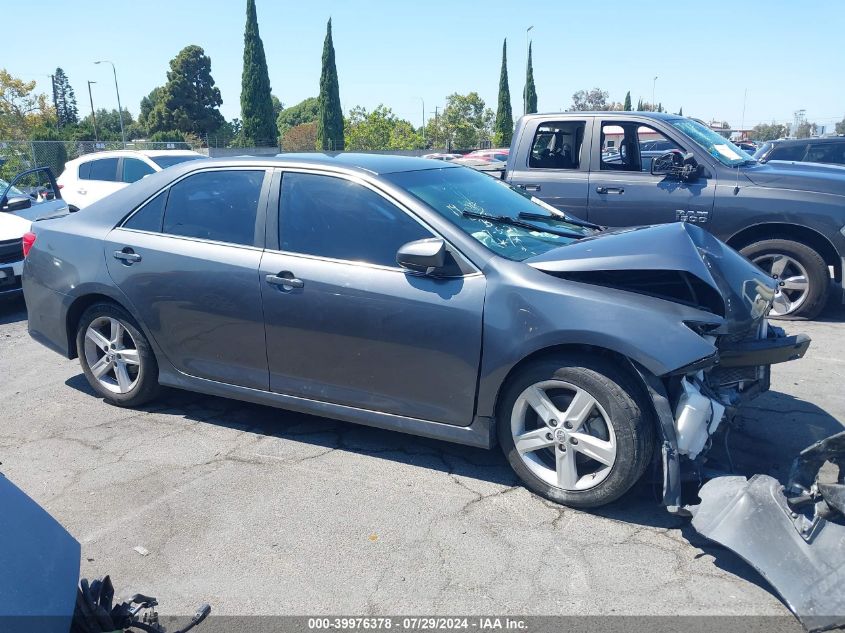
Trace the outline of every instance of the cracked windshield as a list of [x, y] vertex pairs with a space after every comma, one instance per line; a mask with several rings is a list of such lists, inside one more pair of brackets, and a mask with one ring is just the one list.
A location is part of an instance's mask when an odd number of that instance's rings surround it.
[[390, 175], [390, 180], [408, 191], [498, 255], [519, 261], [541, 254], [592, 234], [591, 226], [584, 222], [566, 217], [552, 206], [489, 176], [465, 169], [444, 168], [440, 169], [405, 172]]

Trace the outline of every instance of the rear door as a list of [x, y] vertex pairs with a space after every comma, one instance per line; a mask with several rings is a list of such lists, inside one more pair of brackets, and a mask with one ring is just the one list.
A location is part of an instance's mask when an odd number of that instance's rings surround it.
[[[520, 146], [511, 169], [510, 183], [522, 188], [554, 207], [586, 220], [589, 182], [589, 163], [592, 122], [591, 117], [542, 122], [525, 130], [525, 134], [530, 134], [529, 138], [520, 139]], [[523, 147], [530, 147], [530, 151], [524, 151]]]
[[78, 181], [74, 183], [75, 189], [69, 193], [68, 197], [74, 205], [80, 208], [88, 206], [112, 193], [121, 189], [127, 185], [120, 178], [119, 167], [120, 159], [115, 157], [90, 160], [79, 164], [78, 171]]
[[[465, 426], [473, 420], [477, 379], [480, 360], [485, 277], [477, 271], [451, 278], [439, 279], [406, 272], [396, 264], [396, 252], [406, 242], [435, 236], [434, 232], [398, 204], [364, 182], [345, 176], [287, 171], [282, 175], [277, 227], [267, 225], [268, 248], [261, 263], [261, 289], [264, 305], [271, 390], [289, 395], [403, 416]], [[274, 216], [272, 201], [267, 217]]]
[[588, 220], [604, 226], [616, 227], [657, 224], [684, 220], [707, 226], [713, 209], [715, 193], [715, 177], [708, 173], [691, 182], [682, 182], [662, 176], [655, 176], [650, 173], [652, 159], [670, 149], [691, 150], [652, 123], [628, 119], [615, 119], [608, 117], [596, 118], [591, 162]]
[[106, 237], [104, 255], [112, 279], [129, 300], [168, 359], [177, 370], [190, 375], [231, 384], [266, 390], [268, 386], [267, 362], [258, 271], [264, 236], [264, 213], [270, 179], [263, 168], [245, 167], [203, 170], [189, 174], [152, 198]]

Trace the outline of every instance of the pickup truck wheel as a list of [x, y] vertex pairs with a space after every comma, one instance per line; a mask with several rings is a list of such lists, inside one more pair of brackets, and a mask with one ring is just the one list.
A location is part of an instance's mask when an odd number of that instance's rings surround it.
[[605, 359], [575, 355], [543, 360], [530, 364], [516, 374], [503, 389], [497, 412], [497, 430], [500, 444], [513, 469], [530, 490], [555, 502], [578, 508], [590, 508], [610, 503], [630, 489], [642, 475], [651, 457], [655, 440], [653, 420], [631, 378]]
[[752, 243], [739, 251], [777, 281], [779, 285], [769, 317], [787, 320], [814, 319], [825, 306], [830, 279], [828, 268], [823, 258], [815, 251], [803, 243], [780, 239], [770, 239]]
[[92, 388], [109, 403], [124, 407], [135, 407], [152, 400], [159, 392], [157, 361], [146, 338], [130, 315], [117, 305], [106, 303], [93, 305], [85, 311], [80, 319], [76, 339], [77, 350], [83, 372]]

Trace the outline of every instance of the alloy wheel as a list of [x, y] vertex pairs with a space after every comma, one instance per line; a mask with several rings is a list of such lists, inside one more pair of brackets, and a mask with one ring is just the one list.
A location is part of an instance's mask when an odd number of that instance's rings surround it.
[[533, 384], [524, 390], [515, 401], [511, 418], [511, 429], [517, 453], [529, 469], [548, 484], [567, 491], [584, 491], [599, 485], [610, 473], [616, 460], [616, 438], [610, 418], [599, 402], [585, 390], [570, 383], [558, 380], [548, 380]]
[[809, 289], [809, 284], [807, 271], [797, 260], [787, 255], [775, 253], [760, 255], [752, 261], [779, 283], [773, 302], [770, 314], [774, 316], [784, 316], [795, 312], [805, 302]]
[[117, 319], [110, 317], [99, 317], [91, 322], [86, 331], [84, 347], [85, 360], [94, 378], [106, 389], [114, 393], [125, 394], [132, 390], [138, 382], [141, 368], [139, 354], [136, 342], [126, 327]]

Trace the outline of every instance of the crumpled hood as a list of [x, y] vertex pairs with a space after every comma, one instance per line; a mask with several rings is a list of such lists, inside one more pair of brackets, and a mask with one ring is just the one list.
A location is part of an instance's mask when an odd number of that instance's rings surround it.
[[788, 189], [845, 196], [845, 167], [841, 166], [794, 162], [778, 161], [771, 161], [764, 164], [758, 164], [748, 167], [742, 168], [744, 175], [755, 185], [763, 187]]
[[775, 281], [734, 250], [701, 228], [687, 223], [678, 223], [621, 229], [605, 232], [553, 250], [525, 261], [530, 266], [559, 277], [581, 282], [607, 286], [699, 306], [724, 316], [726, 321], [723, 331], [736, 331], [749, 327], [769, 310], [776, 287]]

